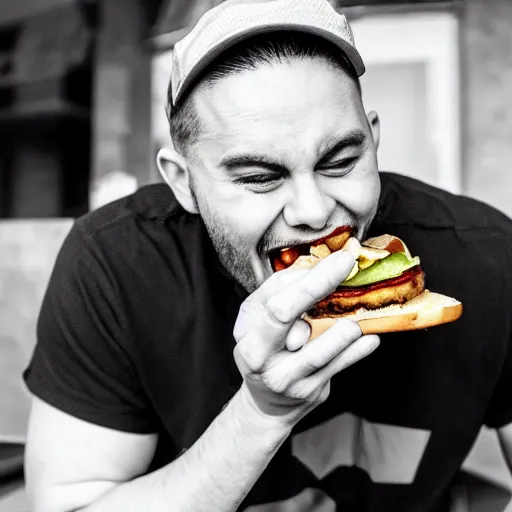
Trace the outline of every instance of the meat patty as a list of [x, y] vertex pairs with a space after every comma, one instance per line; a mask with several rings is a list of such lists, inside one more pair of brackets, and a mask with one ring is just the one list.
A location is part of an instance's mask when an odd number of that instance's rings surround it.
[[423, 292], [425, 287], [425, 276], [420, 267], [416, 267], [395, 278], [379, 282], [369, 286], [356, 288], [340, 287], [333, 293], [316, 304], [308, 311], [308, 315], [313, 318], [329, 316], [340, 316], [361, 308], [370, 309], [376, 309], [393, 304], [402, 304]]

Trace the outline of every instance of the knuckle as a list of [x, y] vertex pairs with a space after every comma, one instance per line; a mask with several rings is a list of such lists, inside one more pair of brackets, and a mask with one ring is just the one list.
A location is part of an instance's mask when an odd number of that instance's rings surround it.
[[250, 296], [244, 300], [240, 306], [238, 315], [238, 319], [244, 319], [249, 318], [253, 316], [257, 313], [258, 309], [261, 309], [260, 302], [251, 296]]
[[306, 299], [311, 302], [316, 301], [328, 293], [324, 283], [319, 279], [308, 279], [307, 281], [306, 279], [302, 288], [302, 292]]
[[279, 395], [283, 395], [287, 394], [290, 384], [289, 379], [284, 375], [280, 375], [275, 372], [268, 370], [262, 374], [261, 379], [264, 386], [274, 393]]
[[305, 381], [299, 381], [293, 386], [291, 386], [288, 392], [289, 397], [295, 400], [311, 404], [315, 402], [316, 396], [316, 389], [309, 389]]
[[324, 386], [325, 387], [318, 387], [313, 390], [309, 395], [307, 400], [309, 404], [314, 405], [318, 405], [325, 402], [327, 399], [329, 395], [329, 389]]
[[250, 373], [259, 373], [263, 371], [265, 364], [265, 360], [261, 357], [259, 357], [255, 351], [242, 342], [235, 346], [234, 350], [235, 354], [235, 360], [239, 360], [243, 362], [244, 365]]
[[238, 318], [233, 329], [233, 337], [236, 342], [237, 343], [241, 342], [245, 334], [245, 330], [239, 322]]
[[281, 325], [285, 325], [294, 319], [291, 313], [291, 309], [288, 303], [278, 296], [274, 296], [269, 299], [265, 304], [268, 316], [274, 321]]
[[308, 373], [313, 373], [318, 371], [325, 366], [325, 362], [321, 356], [321, 354], [317, 352], [309, 351], [308, 358], [304, 361], [307, 368]]
[[319, 391], [308, 396], [306, 402], [310, 405], [318, 405], [321, 403], [319, 399], [320, 395]]
[[313, 305], [315, 303], [320, 300], [328, 294], [328, 292], [324, 290], [320, 291], [316, 289], [315, 288], [316, 285], [310, 285], [312, 286], [307, 286], [304, 290], [304, 298], [305, 302], [309, 305]]
[[248, 319], [251, 315], [251, 306], [246, 299], [241, 305], [239, 309], [238, 315], [233, 329], [233, 337], [237, 342], [241, 341], [247, 332], [248, 323]]
[[294, 274], [293, 269], [289, 267], [283, 271], [277, 272], [272, 275], [271, 278], [283, 287], [287, 286], [292, 282], [295, 277], [295, 272]]
[[289, 398], [299, 401], [303, 401], [301, 402], [307, 401], [308, 395], [309, 394], [305, 392], [304, 386], [302, 386], [299, 382], [295, 385], [290, 387], [289, 391], [288, 389], [288, 394]]
[[252, 328], [261, 324], [264, 308], [260, 301], [255, 299], [250, 296], [241, 304], [233, 330], [233, 336], [235, 341], [239, 342], [249, 333]]
[[332, 291], [339, 285], [339, 280], [335, 279], [337, 278], [330, 273], [326, 274], [325, 272], [317, 276], [310, 276], [310, 279], [305, 280], [304, 292], [313, 300], [318, 300]]
[[328, 399], [330, 392], [328, 388], [326, 388], [320, 392], [318, 396], [317, 401], [319, 403], [324, 403]]
[[290, 387], [289, 394], [291, 398], [311, 405], [318, 405], [326, 401], [330, 393], [330, 386], [328, 385], [316, 383], [314, 385], [306, 380], [296, 382], [294, 386]]

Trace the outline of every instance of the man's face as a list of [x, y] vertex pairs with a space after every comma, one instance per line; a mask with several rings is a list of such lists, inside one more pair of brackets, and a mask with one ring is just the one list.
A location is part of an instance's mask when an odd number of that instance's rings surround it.
[[203, 128], [197, 140], [190, 148], [189, 168], [192, 178], [192, 186], [198, 208], [222, 263], [234, 278], [250, 293], [273, 273], [268, 254], [273, 250], [315, 240], [332, 232], [337, 226], [352, 225], [359, 238], [363, 237], [375, 214], [380, 190], [375, 145], [356, 85], [345, 73], [321, 59], [308, 59], [263, 66], [230, 76], [208, 87], [200, 86], [192, 96]]

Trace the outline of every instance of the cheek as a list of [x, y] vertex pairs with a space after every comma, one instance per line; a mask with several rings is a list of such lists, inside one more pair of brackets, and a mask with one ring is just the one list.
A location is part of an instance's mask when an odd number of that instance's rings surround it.
[[228, 237], [238, 240], [246, 246], [254, 246], [261, 238], [273, 223], [279, 214], [282, 208], [279, 207], [279, 202], [273, 194], [255, 194], [246, 190], [242, 187], [228, 182], [218, 182], [209, 179], [207, 183], [202, 183], [200, 194], [203, 202], [210, 213], [210, 217], [216, 222], [222, 224], [222, 229], [228, 231]]
[[377, 169], [371, 172], [367, 171], [349, 176], [341, 180], [330, 188], [332, 197], [339, 203], [354, 213], [357, 217], [364, 218], [374, 214], [378, 201], [380, 193], [380, 181]]

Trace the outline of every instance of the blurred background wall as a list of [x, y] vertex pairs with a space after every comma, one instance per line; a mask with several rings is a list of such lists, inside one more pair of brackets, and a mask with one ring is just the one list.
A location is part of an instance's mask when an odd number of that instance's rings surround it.
[[[172, 46], [208, 8], [218, 4], [220, 0], [0, 0], [0, 440], [24, 440], [29, 401], [18, 379], [35, 342], [35, 323], [40, 302], [58, 249], [74, 218], [148, 183], [160, 181], [154, 161], [158, 148], [170, 142], [164, 110]], [[382, 122], [382, 142], [378, 157], [381, 169], [407, 174], [451, 191], [476, 197], [512, 216], [512, 173], [509, 166], [512, 159], [512, 0], [447, 0], [443, 1], [333, 0], [333, 4], [352, 21], [356, 42], [368, 67], [362, 82], [365, 107], [379, 111]]]
[[[220, 0], [1, 0], [0, 9], [0, 218], [75, 217], [137, 187], [159, 180], [153, 160], [158, 147], [168, 142], [164, 106], [172, 46], [201, 14]], [[362, 80], [366, 108], [379, 110], [382, 120], [382, 144], [379, 153], [381, 168], [414, 176], [447, 189], [477, 197], [512, 215], [512, 201], [508, 200], [512, 176], [508, 171], [512, 138], [512, 107], [508, 99], [512, 84], [512, 3], [508, 0], [448, 0], [442, 1], [358, 0], [333, 0], [335, 6], [346, 13], [353, 24], [355, 37], [368, 69]]]

